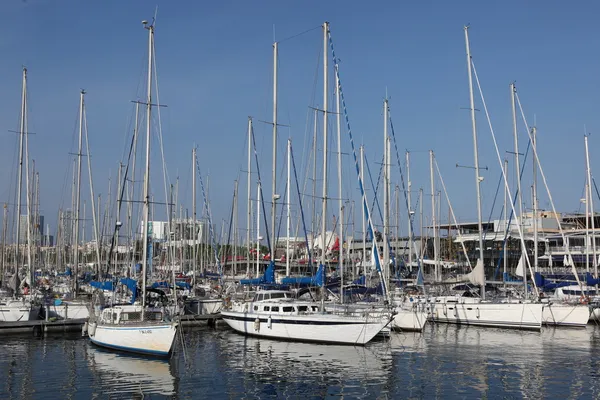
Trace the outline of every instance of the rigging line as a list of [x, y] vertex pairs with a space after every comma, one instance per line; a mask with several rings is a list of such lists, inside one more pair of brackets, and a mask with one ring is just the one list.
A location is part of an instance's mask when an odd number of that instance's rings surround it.
[[313, 270], [313, 276], [316, 272], [312, 263], [311, 250], [309, 245], [308, 236], [305, 220], [303, 207], [302, 205], [302, 201], [299, 184], [296, 170], [295, 161], [291, 143], [290, 146], [290, 151], [292, 164], [296, 186], [301, 215], [307, 249], [308, 260], [308, 264]]
[[[377, 207], [379, 212], [379, 216], [383, 221], [382, 213], [379, 202], [377, 196], [378, 188], [375, 188], [373, 181], [369, 164], [368, 159], [365, 158], [365, 162], [367, 173], [368, 171], [369, 179], [371, 182], [374, 193], [374, 197], [372, 205], [370, 211], [371, 215], [374, 211], [376, 205]], [[380, 175], [381, 173], [381, 168], [380, 170]], [[378, 178], [378, 182], [379, 184], [379, 180]]]
[[[407, 189], [405, 182], [403, 171], [401, 166], [402, 164], [396, 138], [392, 119], [389, 104], [388, 105], [388, 115], [392, 136], [393, 141], [396, 154], [399, 172], [406, 205], [408, 214], [410, 230], [409, 235], [413, 244], [414, 249], [408, 249], [410, 251], [416, 250], [416, 243], [414, 239], [414, 215], [416, 214], [411, 215], [410, 212], [411, 210], [409, 202], [408, 203]], [[416, 257], [417, 259], [417, 264], [418, 268], [421, 268], [420, 261], [420, 257]], [[415, 256], [418, 253], [415, 251]], [[436, 163], [437, 166], [437, 160]]]
[[[434, 161], [438, 175], [448, 203], [450, 207], [450, 209], [454, 223], [457, 228], [458, 237], [461, 241], [462, 248], [467, 262], [472, 271], [473, 268], [470, 261], [468, 256], [468, 252], [464, 243], [464, 240], [462, 240], [462, 237], [454, 211], [450, 201], [448, 193], [443, 179], [441, 173], [437, 160], [434, 155]], [[450, 233], [448, 231], [448, 237], [450, 237]]]
[[597, 195], [600, 201], [600, 193], [596, 184], [595, 179], [596, 178], [592, 177], [592, 181]]
[[[233, 196], [230, 216], [228, 232], [227, 240], [225, 248], [224, 255], [223, 273], [225, 273], [227, 265], [227, 260], [229, 253], [230, 250], [232, 250], [230, 247], [230, 243], [232, 227], [234, 213], [236, 197], [236, 191], [234, 186], [234, 191]], [[236, 260], [232, 260], [232, 263], [236, 263], [238, 261]]]
[[218, 256], [214, 229], [212, 221], [212, 217], [208, 200], [206, 194], [205, 186], [203, 181], [198, 159], [196, 154], [195, 164], [196, 162], [196, 171], [198, 175], [200, 185], [204, 203], [204, 211], [207, 217], [209, 226], [209, 231], [211, 239], [212, 248], [217, 266], [217, 270], [219, 275], [219, 279], [222, 287], [223, 287], [223, 272], [222, 267], [219, 256]]
[[[257, 180], [260, 187], [261, 196], [260, 196], [263, 201], [261, 201], [262, 209], [263, 213], [263, 219], [265, 224], [266, 236], [269, 252], [272, 252], [269, 233], [269, 229], [266, 212], [263, 191], [263, 186], [261, 180], [259, 161], [256, 144], [253, 125], [251, 131], [253, 148], [254, 152], [256, 165], [257, 169]], [[260, 201], [258, 198], [257, 201]], [[275, 227], [272, 228], [275, 229]]]
[[[547, 183], [546, 176], [543, 170], [539, 156], [535, 146], [533, 146], [534, 162], [536, 162], [539, 168], [539, 171], [543, 182], [557, 223], [561, 236], [566, 243], [564, 231], [560, 222], [552, 196]], [[521, 115], [526, 126], [527, 126], [526, 121], [525, 115], [517, 92], [515, 94], [521, 113]], [[577, 279], [578, 284], [583, 292], [583, 285], [579, 279], [574, 263], [572, 263], [571, 268]], [[572, 255], [569, 247], [567, 244], [566, 248], [566, 252], [569, 258], [572, 259]], [[530, 141], [532, 139], [531, 132], [527, 128], [527, 133]]]
[[[508, 223], [506, 225], [505, 230], [505, 234], [503, 242], [502, 251], [498, 261], [494, 275], [495, 280], [497, 276], [498, 271], [499, 273], [500, 264], [503, 259], [504, 255], [503, 249], [507, 244], [509, 232], [512, 221], [514, 214], [514, 208], [516, 204], [518, 197], [519, 192], [516, 188], [514, 197], [511, 203], [512, 205], [511, 211], [509, 215]], [[531, 142], [529, 140], [528, 142], [522, 165], [520, 168], [519, 178], [517, 179], [522, 179], [525, 169], [526, 163], [531, 146]]]
[[373, 222], [368, 207], [368, 203], [360, 173], [360, 168], [353, 137], [346, 105], [344, 93], [342, 89], [342, 83], [339, 72], [339, 65], [338, 60], [335, 54], [331, 33], [328, 31], [328, 35], [331, 53], [334, 63], [334, 69], [338, 82], [338, 88], [341, 100], [347, 131], [350, 141], [357, 177], [362, 198], [363, 208], [365, 212], [365, 216], [368, 222], [368, 232], [369, 240], [373, 243], [374, 249], [373, 253], [375, 261], [375, 265], [379, 276], [382, 290], [386, 298], [385, 303], [388, 304], [387, 295], [387, 284], [383, 276], [378, 248], [377, 241], [373, 234]]
[[318, 29], [322, 28], [321, 24], [317, 26], [301, 32], [288, 37], [281, 40], [277, 41], [277, 43], [282, 43], [290, 40], [305, 34], [315, 30]]
[[[476, 80], [479, 92], [485, 112], [486, 117], [490, 131], [494, 144], [495, 151], [497, 156], [497, 160], [501, 167], [506, 189], [509, 194], [511, 189], [508, 186], [508, 181], [506, 175], [504, 171], [502, 160], [498, 147], [494, 130], [492, 125], [487, 106], [476, 70], [472, 57], [471, 57], [469, 61], [470, 65], [467, 67], [471, 68], [472, 65], [474, 75]], [[520, 224], [517, 224], [523, 250], [526, 249], [525, 241], [522, 230]], [[534, 276], [532, 267], [528, 257], [525, 257], [531, 276]], [[539, 290], [535, 282], [536, 281], [532, 281], [536, 296], [539, 297]], [[581, 284], [578, 279], [579, 284], [581, 288]], [[543, 177], [543, 171], [542, 174]]]

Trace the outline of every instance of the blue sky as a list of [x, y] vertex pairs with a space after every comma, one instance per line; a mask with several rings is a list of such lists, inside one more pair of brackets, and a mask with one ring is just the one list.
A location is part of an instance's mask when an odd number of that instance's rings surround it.
[[[475, 220], [475, 193], [472, 170], [455, 168], [455, 164], [473, 165], [467, 78], [463, 25], [470, 24], [471, 46], [501, 150], [512, 149], [509, 84], [515, 80], [530, 124], [537, 118], [540, 157], [559, 212], [578, 210], [585, 178], [583, 141], [584, 123], [589, 133], [593, 172], [600, 168], [594, 157], [600, 136], [597, 106], [599, 102], [599, 33], [597, 25], [598, 6], [595, 2], [523, 1], [400, 1], [378, 2], [338, 1], [220, 1], [149, 1], [4, 0], [0, 6], [0, 121], [4, 144], [0, 149], [0, 199], [12, 202], [15, 164], [16, 135], [7, 131], [18, 129], [22, 64], [29, 69], [29, 108], [30, 152], [40, 172], [42, 211], [52, 226], [58, 208], [70, 205], [70, 152], [74, 152], [79, 89], [85, 87], [89, 131], [96, 193], [107, 194], [109, 173], [114, 178], [131, 130], [134, 100], [143, 96], [147, 36], [139, 21], [151, 18], [157, 3], [156, 44], [161, 102], [169, 106], [161, 111], [169, 179], [180, 178], [180, 198], [188, 208], [191, 194], [190, 162], [192, 145], [196, 142], [203, 174], [210, 173], [210, 196], [215, 221], [228, 217], [234, 180], [242, 174], [240, 220], [244, 222], [245, 182], [245, 132], [248, 114], [259, 120], [271, 120], [272, 42], [293, 36], [329, 21], [338, 57], [351, 124], [357, 142], [365, 144], [372, 170], [376, 170], [382, 153], [382, 103], [387, 89], [400, 149], [413, 151], [412, 186], [429, 189], [427, 149], [434, 149], [457, 214], [461, 220]], [[291, 126], [280, 130], [278, 176], [283, 183], [286, 139], [292, 137], [298, 164], [307, 164], [308, 152], [303, 152], [312, 128], [307, 107], [322, 105], [321, 31], [317, 29], [279, 44], [279, 122]], [[489, 167], [482, 185], [485, 220], [491, 207], [500, 172], [483, 112], [478, 113], [481, 164]], [[266, 192], [270, 193], [271, 127], [254, 122]], [[344, 189], [346, 198], [356, 198], [357, 190], [349, 156], [344, 157]], [[153, 154], [153, 176], [161, 176], [157, 142]], [[336, 197], [335, 163], [330, 164], [330, 195]], [[546, 194], [540, 193], [541, 207], [549, 208]], [[531, 185], [529, 166], [523, 187]], [[520, 136], [524, 149], [526, 135], [521, 128]], [[343, 141], [343, 152], [349, 152], [349, 142]], [[82, 199], [89, 199], [86, 183]], [[393, 180], [399, 182], [396, 165]]]

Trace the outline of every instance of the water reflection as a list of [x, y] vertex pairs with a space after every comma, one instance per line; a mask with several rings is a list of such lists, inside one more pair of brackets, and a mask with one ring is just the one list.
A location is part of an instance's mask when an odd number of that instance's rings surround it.
[[90, 345], [87, 348], [87, 358], [89, 367], [96, 377], [101, 380], [106, 394], [133, 395], [143, 396], [149, 394], [172, 395], [176, 394], [176, 379], [173, 373], [171, 364], [168, 360], [153, 359], [123, 354], [97, 348]]
[[96, 348], [80, 336], [37, 339], [24, 337], [0, 338], [0, 399], [154, 398], [288, 398], [341, 396], [351, 398], [599, 398], [598, 373], [600, 366], [600, 328], [593, 326], [582, 329], [543, 329], [541, 333], [471, 327], [460, 327], [440, 324], [428, 326], [424, 332], [392, 334], [389, 339], [376, 341], [364, 347], [309, 344], [243, 337], [227, 329], [194, 329], [184, 331], [186, 350], [178, 343], [172, 358], [167, 361], [129, 356]]

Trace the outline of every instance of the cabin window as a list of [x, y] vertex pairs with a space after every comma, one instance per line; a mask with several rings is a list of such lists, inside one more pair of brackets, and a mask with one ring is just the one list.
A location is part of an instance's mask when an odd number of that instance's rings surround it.
[[315, 313], [316, 312], [318, 311], [318, 307], [314, 306], [313, 305], [312, 309]]
[[279, 312], [279, 307], [277, 306], [273, 306], [272, 308], [271, 306], [271, 311], [274, 312]]
[[569, 245], [572, 246], [584, 246], [584, 238], [578, 238], [572, 237], [570, 238], [569, 239]]
[[270, 311], [270, 306], [264, 306], [263, 309], [263, 311], [267, 311], [266, 312]]
[[272, 293], [271, 295], [271, 299], [275, 299], [284, 298], [286, 297], [286, 293]]
[[283, 310], [283, 312], [292, 312], [294, 311], [294, 307], [288, 306], [282, 308]]
[[258, 294], [257, 297], [257, 301], [262, 301], [263, 299], [263, 294]]
[[258, 311], [258, 306], [255, 305], [253, 309], [255, 310], [253, 311]]
[[550, 247], [562, 247], [563, 245], [563, 239], [561, 238], [557, 238], [555, 239], [549, 239], [549, 241], [548, 242]]
[[298, 309], [299, 312], [307, 312], [308, 310], [308, 306], [299, 306]]

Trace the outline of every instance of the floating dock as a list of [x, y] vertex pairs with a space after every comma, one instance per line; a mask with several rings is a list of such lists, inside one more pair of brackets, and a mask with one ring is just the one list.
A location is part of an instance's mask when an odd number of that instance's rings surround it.
[[40, 336], [47, 333], [81, 332], [83, 325], [87, 322], [87, 318], [83, 318], [79, 319], [72, 319], [48, 321], [46, 320], [33, 320], [9, 322], [0, 322], [0, 335], [20, 334], [27, 333], [33, 334], [35, 336]]

